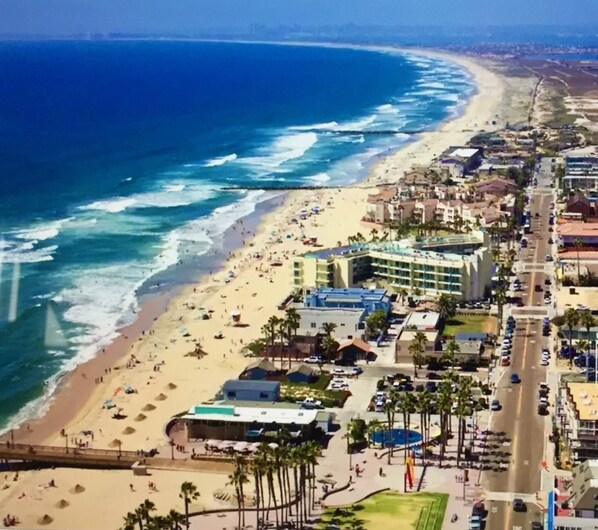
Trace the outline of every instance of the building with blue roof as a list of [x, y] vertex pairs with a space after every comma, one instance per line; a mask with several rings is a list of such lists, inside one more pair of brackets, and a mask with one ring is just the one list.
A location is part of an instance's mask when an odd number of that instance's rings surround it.
[[356, 287], [352, 288], [345, 288], [323, 287], [318, 289], [305, 296], [305, 307], [312, 308], [331, 308], [354, 309], [365, 309], [366, 316], [375, 311], [381, 310], [388, 314], [391, 309], [391, 300], [386, 289], [368, 289]]

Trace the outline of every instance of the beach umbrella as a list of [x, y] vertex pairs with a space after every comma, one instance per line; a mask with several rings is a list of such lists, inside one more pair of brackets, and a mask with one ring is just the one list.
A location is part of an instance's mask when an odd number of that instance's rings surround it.
[[156, 406], [150, 403], [148, 403], [141, 409], [144, 411], [152, 411], [156, 409]]
[[155, 399], [159, 401], [162, 401], [167, 399], [167, 396], [165, 394], [161, 393], [155, 398]]
[[75, 494], [77, 494], [85, 492], [85, 487], [79, 484], [77, 484], [72, 488], [70, 489], [70, 493]]
[[70, 505], [70, 503], [64, 499], [62, 499], [56, 503], [55, 506], [60, 509], [63, 509]]
[[122, 442], [118, 439], [113, 439], [108, 445], [108, 447], [113, 448], [117, 448], [122, 445]]
[[147, 416], [141, 413], [134, 418], [134, 421], [144, 421], [147, 417]]
[[177, 388], [177, 385], [171, 382], [167, 384], [166, 387], [167, 390], [173, 390]]
[[37, 520], [37, 523], [41, 525], [47, 525], [52, 523], [53, 522], [53, 518], [50, 515], [46, 514], [45, 514]]
[[127, 426], [122, 432], [122, 434], [129, 435], [135, 433], [136, 431], [133, 427]]
[[275, 449], [279, 447], [280, 446], [276, 443], [272, 442], [273, 443], [269, 443], [268, 446], [269, 447], [272, 449]]
[[218, 440], [208, 440], [205, 442], [208, 447], [217, 447], [220, 443], [220, 441]]

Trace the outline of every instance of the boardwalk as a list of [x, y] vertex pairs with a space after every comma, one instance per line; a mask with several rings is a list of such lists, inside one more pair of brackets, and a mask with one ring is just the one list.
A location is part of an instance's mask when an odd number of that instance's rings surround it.
[[202, 456], [195, 459], [174, 459], [158, 456], [144, 457], [133, 451], [91, 449], [19, 444], [0, 444], [0, 459], [10, 461], [33, 462], [52, 465], [85, 468], [118, 469], [130, 469], [135, 462], [142, 462], [150, 469], [160, 469], [219, 472], [226, 473], [230, 472], [234, 466], [226, 459], [221, 457], [207, 456]]

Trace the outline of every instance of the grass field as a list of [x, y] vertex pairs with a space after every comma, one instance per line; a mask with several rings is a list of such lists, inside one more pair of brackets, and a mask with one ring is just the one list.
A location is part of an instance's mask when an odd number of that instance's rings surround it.
[[343, 509], [330, 509], [325, 512], [317, 528], [323, 530], [330, 528], [336, 528], [342, 530], [381, 530], [393, 528], [420, 530], [441, 530], [448, 501], [448, 494], [415, 493], [411, 494], [401, 494], [394, 492], [383, 492], [372, 496], [361, 502]]
[[447, 321], [443, 331], [443, 335], [454, 335], [461, 332], [479, 332], [496, 333], [496, 318], [488, 315], [458, 315]]

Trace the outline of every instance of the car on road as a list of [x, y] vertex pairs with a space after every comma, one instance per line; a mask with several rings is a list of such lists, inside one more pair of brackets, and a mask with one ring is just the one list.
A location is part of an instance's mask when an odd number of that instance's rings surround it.
[[524, 501], [520, 498], [515, 498], [513, 501], [513, 510], [519, 512], [526, 511], [526, 505]]
[[469, 525], [469, 530], [481, 530], [482, 521], [480, 520], [470, 520]]
[[543, 290], [542, 285], [540, 284], [536, 284], [535, 287], [535, 291], [538, 292], [542, 292]]
[[490, 409], [493, 411], [498, 411], [501, 409], [501, 405], [499, 401], [500, 400], [495, 399], [491, 401]]
[[346, 371], [340, 368], [333, 368], [330, 373], [333, 375], [342, 375], [340, 376], [346, 375]]
[[511, 383], [516, 384], [520, 383], [521, 381], [521, 380], [518, 375], [519, 374], [514, 373], [512, 375], [511, 373], [510, 379]]
[[427, 372], [426, 378], [429, 380], [438, 380], [442, 379], [442, 376], [434, 372], [429, 372], [428, 374]]
[[500, 362], [501, 366], [509, 366], [510, 364], [510, 357], [508, 356], [503, 356], [505, 357], [501, 357], [501, 361]]

